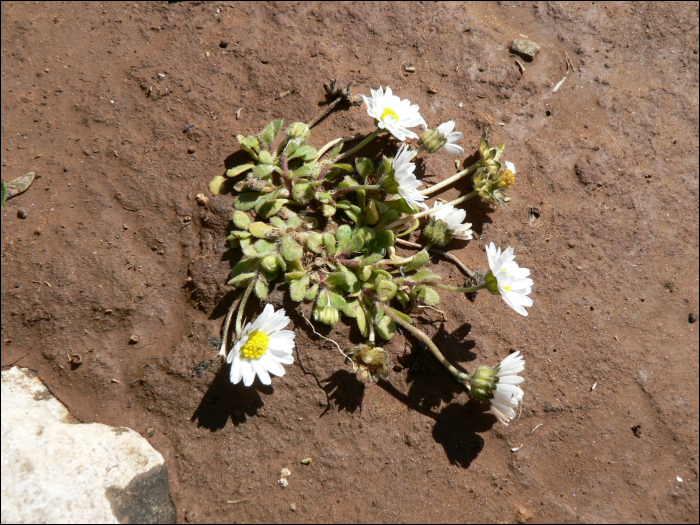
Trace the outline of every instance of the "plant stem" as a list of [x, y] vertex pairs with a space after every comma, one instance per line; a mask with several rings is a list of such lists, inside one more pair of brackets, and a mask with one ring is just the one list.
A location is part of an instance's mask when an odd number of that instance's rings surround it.
[[346, 157], [353, 154], [361, 149], [377, 136], [382, 130], [378, 128], [374, 131], [366, 138], [356, 146], [346, 152], [340, 154], [334, 161], [337, 162]]
[[239, 294], [237, 298], [233, 301], [228, 311], [224, 324], [222, 336], [222, 340], [220, 348], [219, 355], [225, 358], [227, 353], [227, 349], [228, 335], [230, 323], [234, 312], [240, 303], [243, 294]]
[[407, 215], [381, 228], [379, 231], [393, 228], [401, 225], [408, 220], [413, 220], [422, 218], [435, 212], [449, 205], [455, 206], [479, 194], [476, 190], [454, 200], [424, 211], [411, 215]]
[[[473, 272], [466, 267], [458, 258], [451, 254], [442, 250], [436, 248], [432, 246], [429, 250], [438, 254], [450, 260], [454, 263], [461, 268], [464, 273], [471, 278], [473, 277]], [[412, 248], [423, 249], [423, 248], [420, 244], [405, 240], [401, 239], [396, 239], [396, 243]]]
[[467, 374], [458, 370], [447, 361], [435, 344], [424, 332], [407, 322], [395, 313], [393, 309], [379, 302], [375, 302], [375, 306], [380, 309], [397, 323], [427, 345], [433, 354], [448, 371], [461, 383], [469, 390], [470, 388], [469, 384], [470, 376]]
[[469, 293], [478, 291], [487, 287], [486, 284], [482, 284], [470, 287], [457, 287], [446, 285], [439, 283], [434, 283], [424, 283], [438, 288], [454, 292]]
[[480, 161], [474, 164], [468, 168], [452, 176], [437, 184], [425, 189], [419, 192], [423, 195], [428, 195], [433, 193], [449, 185], [463, 177], [469, 175], [479, 167]]
[[329, 113], [331, 112], [336, 105], [344, 99], [344, 96], [340, 96], [330, 103], [315, 117], [306, 125], [311, 129], [322, 119]]
[[315, 161], [318, 162], [323, 155], [330, 149], [336, 145], [341, 141], [345, 143], [352, 142], [366, 136], [368, 133], [360, 133], [350, 137], [342, 137], [329, 142], [320, 149], [317, 154]]
[[355, 186], [348, 186], [336, 191], [333, 195], [333, 199], [336, 200], [338, 196], [344, 193], [352, 191], [367, 190], [377, 190], [381, 189], [381, 185], [357, 185]]
[[250, 282], [244, 293], [242, 300], [239, 307], [237, 316], [236, 321], [236, 334], [240, 336], [242, 329], [242, 319], [245, 307], [259, 277], [258, 273]]

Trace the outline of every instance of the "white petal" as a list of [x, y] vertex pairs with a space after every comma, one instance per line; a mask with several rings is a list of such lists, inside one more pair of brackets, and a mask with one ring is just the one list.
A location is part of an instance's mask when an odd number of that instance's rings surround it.
[[262, 356], [260, 360], [260, 364], [270, 373], [276, 376], [280, 377], [285, 375], [285, 370], [283, 366], [272, 356], [268, 352]]
[[447, 143], [442, 147], [446, 150], [445, 151], [453, 155], [460, 156], [464, 154], [464, 149], [460, 146], [455, 144]]
[[260, 378], [261, 382], [265, 385], [271, 385], [271, 379], [269, 374], [265, 368], [261, 365], [260, 360], [251, 360], [250, 362], [255, 373]]
[[241, 365], [241, 358], [234, 358], [231, 365], [230, 374], [230, 379], [232, 384], [236, 384], [240, 382], [242, 378]]
[[254, 381], [256, 374], [252, 366], [251, 361], [244, 359], [240, 359], [241, 367], [240, 367], [242, 375], [243, 382], [246, 387], [251, 386]]
[[295, 336], [294, 332], [288, 330], [284, 330], [270, 335], [270, 340], [268, 344], [268, 350], [274, 350], [277, 352], [281, 352], [285, 354], [291, 354], [295, 346], [294, 337]]
[[506, 161], [505, 164], [507, 169], [509, 170], [514, 174], [516, 174], [516, 169], [515, 164], [509, 161]]

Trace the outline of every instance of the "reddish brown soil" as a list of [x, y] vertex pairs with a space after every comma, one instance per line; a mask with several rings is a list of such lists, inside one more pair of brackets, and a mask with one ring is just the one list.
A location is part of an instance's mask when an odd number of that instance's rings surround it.
[[[698, 229], [698, 8], [696, 3], [414, 3], [397, 5], [350, 3], [9, 3], [2, 3], [2, 180], [35, 171], [39, 177], [28, 192], [9, 201], [2, 214], [2, 365], [32, 367], [78, 419], [136, 428], [166, 457], [178, 521], [403, 521], [698, 522], [698, 322]], [[473, 402], [430, 355], [410, 353], [415, 341], [399, 335], [387, 346], [394, 367], [388, 381], [365, 384], [348, 370], [336, 348], [312, 335], [296, 313], [298, 361], [269, 387], [231, 387], [216, 355], [222, 320], [231, 298], [225, 236], [232, 201], [222, 196], [199, 208], [194, 198], [238, 151], [234, 135], [256, 133], [273, 118], [309, 121], [326, 101], [322, 83], [332, 78], [355, 82], [356, 93], [387, 85], [416, 104], [432, 125], [454, 118], [469, 154], [485, 129], [519, 169], [510, 204], [496, 211], [473, 203], [468, 211], [479, 238], [451, 248], [468, 266], [485, 268], [484, 243], [512, 246], [535, 280], [530, 317], [519, 317], [498, 298], [482, 294], [474, 304], [459, 294], [443, 294], [444, 324], [436, 311], [417, 317], [453, 361], [471, 370], [479, 363], [494, 364], [514, 349], [527, 356], [522, 414], [506, 428]], [[314, 129], [313, 145], [371, 128], [364, 106], [335, 112]], [[507, 46], [522, 34], [542, 44], [542, 52], [521, 72]], [[427, 160], [425, 180], [432, 184], [455, 171], [451, 156], [439, 153]], [[431, 268], [455, 285], [464, 282], [460, 271], [436, 257]], [[327, 333], [348, 346], [360, 338], [342, 325]], [[576, 68], [555, 94], [552, 89], [566, 73], [566, 54]], [[292, 470], [287, 489], [276, 483], [283, 466]], [[80, 354], [83, 363], [70, 365], [68, 354]]]

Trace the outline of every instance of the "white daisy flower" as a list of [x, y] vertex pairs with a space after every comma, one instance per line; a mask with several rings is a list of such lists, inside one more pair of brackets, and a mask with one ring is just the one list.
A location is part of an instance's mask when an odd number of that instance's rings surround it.
[[227, 358], [227, 362], [231, 364], [230, 377], [232, 383], [237, 385], [242, 379], [245, 386], [251, 386], [257, 374], [263, 384], [267, 385], [271, 383], [270, 373], [277, 376], [282, 376], [286, 373], [283, 365], [293, 364], [294, 360], [292, 353], [295, 345], [294, 340], [295, 335], [293, 331], [282, 329], [288, 325], [290, 320], [283, 309], [275, 311], [272, 305], [266, 304], [262, 314], [254, 321], [245, 325], [239, 338], [234, 345]]
[[388, 86], [385, 93], [381, 87], [377, 90], [370, 90], [372, 95], [371, 98], [363, 97], [367, 107], [368, 114], [376, 120], [379, 128], [387, 130], [400, 141], [404, 141], [408, 138], [418, 138], [418, 135], [408, 129], [425, 123], [419, 112], [419, 105], [411, 105], [410, 100], [400, 98], [392, 93], [392, 89]]
[[466, 223], [462, 223], [466, 217], [466, 210], [458, 209], [451, 205], [445, 205], [445, 206], [430, 214], [436, 221], [440, 220], [444, 222], [450, 232], [452, 237], [463, 240], [469, 240], [473, 238], [473, 232], [471, 229], [472, 224], [467, 222]]
[[404, 143], [399, 149], [392, 163], [392, 167], [394, 171], [394, 179], [398, 186], [398, 191], [401, 197], [410, 205], [414, 205], [427, 210], [427, 206], [421, 202], [428, 197], [423, 195], [416, 189], [423, 184], [413, 175], [416, 165], [410, 161], [415, 157], [416, 152], [408, 149], [408, 145]]
[[521, 315], [527, 316], [528, 312], [524, 309], [533, 305], [533, 301], [529, 296], [533, 282], [529, 277], [531, 271], [526, 268], [520, 268], [514, 260], [515, 256], [513, 248], [509, 247], [502, 253], [500, 248], [497, 249], [492, 241], [486, 248], [490, 270], [485, 279], [487, 287], [493, 294], [500, 294], [508, 305]]
[[461, 132], [454, 132], [455, 122], [453, 121], [449, 121], [442, 124], [436, 129], [443, 135], [447, 142], [445, 143], [443, 147], [448, 153], [460, 156], [464, 154], [464, 149], [460, 146], [455, 144], [455, 142], [461, 139], [463, 135]]
[[490, 412], [496, 415], [500, 422], [506, 425], [515, 415], [515, 411], [523, 397], [523, 390], [517, 386], [525, 380], [517, 374], [524, 370], [525, 362], [519, 351], [508, 356], [495, 368], [497, 381], [492, 391], [493, 397], [489, 400], [490, 406]]

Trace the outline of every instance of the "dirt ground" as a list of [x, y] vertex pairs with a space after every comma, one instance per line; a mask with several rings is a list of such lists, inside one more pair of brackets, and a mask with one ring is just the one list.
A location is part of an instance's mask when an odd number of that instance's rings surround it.
[[[696, 3], [502, 2], [486, 4], [435, 2], [406, 3], [30, 3], [2, 3], [2, 178], [6, 181], [34, 170], [38, 177], [29, 191], [9, 201], [2, 213], [2, 365], [31, 367], [80, 420], [129, 427], [141, 432], [163, 454], [170, 471], [170, 489], [179, 522], [412, 522], [698, 522], [698, 7]], [[230, 197], [217, 197], [201, 208], [195, 199], [213, 176], [222, 174], [238, 149], [235, 134], [256, 134], [272, 119], [309, 121], [327, 101], [322, 85], [332, 78], [353, 82], [356, 94], [386, 85], [418, 105], [433, 126], [454, 118], [469, 156], [486, 129], [518, 169], [509, 205], [496, 210], [470, 201], [467, 212], [477, 234], [471, 242], [455, 241], [449, 248], [471, 268], [487, 268], [483, 245], [513, 246], [521, 265], [532, 269], [534, 306], [527, 318], [515, 314], [498, 298], [483, 293], [473, 304], [464, 295], [444, 293], [445, 322], [435, 311], [415, 317], [451, 360], [472, 371], [477, 364], [495, 364], [516, 349], [527, 359], [522, 412], [507, 428], [473, 402], [431, 355], [417, 352], [415, 340], [398, 335], [386, 346], [393, 364], [388, 380], [373, 384], [356, 377], [333, 346], [312, 334], [298, 313], [291, 313], [297, 335], [296, 363], [268, 387], [232, 386], [216, 354], [223, 318], [234, 293], [225, 285], [230, 269], [225, 238], [231, 212]], [[314, 128], [311, 145], [372, 128], [364, 106], [336, 111]], [[442, 153], [427, 159], [424, 180], [431, 185], [455, 172], [452, 156]], [[508, 52], [510, 41], [523, 35], [543, 45], [534, 61], [526, 62]], [[429, 267], [455, 286], [465, 283], [460, 270], [436, 256]], [[347, 346], [359, 343], [359, 335], [343, 324], [325, 332]], [[292, 471], [286, 489], [277, 484], [283, 466]], [[558, 91], [552, 90], [567, 73], [566, 55], [574, 67]], [[282, 291], [272, 294], [271, 302], [282, 305]]]

